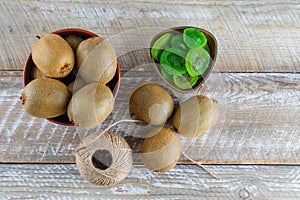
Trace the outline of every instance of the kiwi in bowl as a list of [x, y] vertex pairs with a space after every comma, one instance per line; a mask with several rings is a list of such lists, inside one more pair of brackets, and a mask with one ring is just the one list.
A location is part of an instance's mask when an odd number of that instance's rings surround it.
[[[108, 88], [111, 95], [107, 95], [116, 99], [120, 85], [120, 66], [113, 48], [106, 39], [101, 37], [94, 33], [83, 29], [71, 28], [58, 30], [38, 38], [37, 42], [33, 45], [32, 50], [28, 56], [24, 66], [23, 80], [24, 84], [24, 90], [22, 91], [21, 100], [26, 111], [33, 116], [41, 118], [45, 118], [54, 123], [66, 126], [78, 126], [68, 116], [67, 112], [68, 106], [75, 93], [75, 86], [77, 91], [86, 85], [97, 81], [100, 77], [100, 73], [105, 73], [105, 78], [98, 83]], [[106, 62], [104, 58], [100, 59], [94, 60], [93, 68], [85, 69], [87, 65], [91, 65], [92, 58], [89, 58], [90, 52], [95, 55], [105, 48], [107, 51], [107, 47], [111, 48], [105, 54], [110, 57], [110, 65], [103, 70], [94, 67]], [[88, 40], [105, 40], [105, 44], [96, 46], [86, 45], [82, 45]], [[76, 61], [79, 54], [87, 57], [80, 57], [87, 63], [80, 69]], [[92, 81], [81, 76], [81, 70], [86, 74], [89, 73], [97, 77], [92, 77]], [[87, 104], [90, 104], [91, 99], [86, 99]], [[80, 52], [78, 53], [79, 48], [81, 48]], [[52, 106], [56, 106], [54, 110]], [[94, 48], [96, 50], [90, 50]], [[35, 84], [30, 84], [32, 82]]]
[[211, 73], [216, 61], [217, 55], [217, 41], [213, 34], [206, 30], [196, 27], [183, 26], [177, 27], [169, 28], [157, 34], [152, 40], [150, 46], [150, 53], [151, 57], [156, 64], [157, 71], [162, 78], [164, 80], [173, 88], [180, 92], [185, 92], [198, 89], [202, 85]]

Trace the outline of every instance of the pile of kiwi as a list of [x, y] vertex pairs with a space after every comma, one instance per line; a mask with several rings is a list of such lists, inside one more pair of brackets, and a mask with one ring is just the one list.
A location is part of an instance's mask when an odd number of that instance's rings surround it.
[[[68, 35], [63, 37], [58, 34], [52, 33], [39, 38], [32, 48], [32, 57], [33, 65], [30, 69], [30, 81], [22, 91], [21, 100], [26, 111], [33, 116], [40, 118], [49, 118], [65, 119], [76, 126], [83, 128], [93, 128], [100, 124], [109, 116], [113, 109], [115, 99], [111, 89], [107, 86], [116, 74], [117, 66], [117, 59], [115, 50], [106, 38], [98, 37], [83, 38], [76, 35]], [[215, 125], [218, 117], [218, 106], [217, 101], [202, 95], [194, 96], [183, 102], [176, 109], [172, 96], [160, 85], [156, 83], [147, 83], [139, 86], [132, 92], [129, 103], [130, 110], [142, 121], [153, 126], [143, 141], [141, 148], [141, 159], [146, 167], [156, 172], [166, 172], [172, 169], [178, 162], [181, 152], [181, 147], [179, 135], [190, 139], [198, 137]], [[109, 136], [107, 140], [113, 144], [117, 145], [121, 143]], [[131, 167], [131, 150], [128, 150], [130, 159], [126, 160], [125, 164]], [[124, 157], [118, 146], [114, 150], [116, 154], [120, 153], [119, 157]], [[168, 127], [165, 122], [172, 118], [172, 126]], [[116, 176], [124, 169], [117, 171], [112, 167]], [[86, 178], [93, 183], [94, 175]], [[114, 184], [124, 178], [123, 174], [121, 178], [109, 184]], [[116, 162], [119, 168], [123, 167], [120, 162]], [[99, 180], [97, 184], [104, 184]], [[100, 143], [101, 148], [105, 145]]]
[[32, 46], [32, 57], [33, 65], [31, 69], [30, 76], [31, 81], [27, 84], [22, 92], [21, 99], [23, 105], [26, 111], [33, 116], [41, 118], [66, 118], [69, 123], [73, 123], [76, 126], [84, 128], [92, 128], [103, 122], [113, 110], [114, 102], [114, 97], [111, 90], [106, 84], [112, 80], [116, 72], [117, 66], [117, 60], [116, 53], [113, 47], [106, 38], [98, 37], [83, 38], [76, 35], [70, 35], [63, 37], [54, 33], [52, 33], [38, 38], [37, 42]]
[[[171, 96], [163, 87], [156, 83], [146, 83], [135, 88], [131, 95], [129, 102], [130, 111], [138, 118], [146, 123], [154, 126], [143, 141], [141, 151], [141, 159], [146, 167], [156, 172], [164, 172], [168, 171], [174, 167], [179, 159], [181, 151], [180, 142], [178, 134], [186, 138], [191, 139], [199, 137], [215, 125], [218, 118], [218, 104], [216, 100], [203, 95], [196, 95], [179, 104], [179, 105], [175, 110], [173, 99]], [[171, 127], [167, 127], [166, 123], [169, 118], [171, 119], [172, 123]]]

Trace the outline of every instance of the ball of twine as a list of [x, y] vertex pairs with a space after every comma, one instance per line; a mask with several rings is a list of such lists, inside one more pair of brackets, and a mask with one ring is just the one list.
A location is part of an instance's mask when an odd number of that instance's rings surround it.
[[76, 150], [76, 163], [80, 173], [84, 178], [93, 184], [104, 186], [109, 186], [114, 185], [121, 181], [129, 174], [132, 164], [132, 150], [124, 139], [116, 134], [108, 131], [100, 132], [96, 132], [92, 134], [87, 137], [81, 142]]

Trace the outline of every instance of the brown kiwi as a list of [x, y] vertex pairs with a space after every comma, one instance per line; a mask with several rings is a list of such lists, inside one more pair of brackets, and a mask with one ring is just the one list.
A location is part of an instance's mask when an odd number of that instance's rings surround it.
[[60, 116], [66, 112], [68, 103], [71, 97], [71, 95], [67, 87], [61, 82], [57, 80], [49, 78], [39, 78], [32, 81], [26, 85], [22, 93], [21, 99], [24, 107], [27, 112], [32, 115], [36, 117], [43, 118], [50, 118]]
[[141, 153], [141, 159], [145, 166], [150, 169], [156, 172], [165, 172], [171, 170], [176, 164], [179, 159], [181, 150], [180, 140], [177, 134], [171, 129], [167, 127], [156, 127], [149, 132], [147, 136], [144, 140], [142, 144]]
[[117, 68], [117, 60], [116, 53], [113, 47], [107, 39], [99, 37], [92, 37], [81, 42], [78, 47], [76, 53], [77, 62], [76, 63], [76, 67], [78, 70], [78, 72], [81, 76], [87, 83], [96, 82], [104, 84], [108, 83], [114, 76]]
[[169, 93], [158, 84], [154, 83], [148, 83], [143, 85], [142, 85], [135, 89], [132, 94], [130, 98], [129, 105], [130, 109], [137, 117], [145, 122], [150, 124], [157, 125], [165, 123], [172, 113], [173, 112], [174, 104], [173, 100]]
[[65, 39], [72, 48], [74, 51], [75, 53], [78, 46], [83, 40], [84, 39], [76, 35], [70, 35], [66, 37], [65, 38]]
[[114, 98], [112, 93], [110, 89], [106, 86], [102, 84], [90, 83], [79, 90], [73, 95], [68, 107], [67, 113], [70, 121], [74, 123], [76, 126], [84, 128], [94, 128], [105, 120], [109, 115], [113, 109], [114, 103]]
[[70, 45], [63, 38], [56, 34], [49, 34], [42, 37], [33, 45], [32, 52], [32, 59], [36, 66], [40, 69], [42, 73], [49, 77], [57, 78], [61, 78], [67, 76], [72, 70], [74, 66], [75, 60], [75, 56], [73, 51]]
[[202, 95], [192, 97], [180, 104], [179, 108], [176, 111], [173, 120], [173, 124], [180, 134], [189, 139], [198, 137], [204, 133], [216, 124], [218, 117], [218, 104], [216, 100], [207, 97]]
[[31, 80], [39, 78], [47, 78], [47, 76], [40, 71], [34, 64], [31, 69], [31, 77], [30, 75]]
[[74, 94], [80, 89], [86, 85], [88, 84], [80, 77], [78, 79], [76, 76], [76, 80], [70, 83], [68, 86], [69, 91], [73, 94]]

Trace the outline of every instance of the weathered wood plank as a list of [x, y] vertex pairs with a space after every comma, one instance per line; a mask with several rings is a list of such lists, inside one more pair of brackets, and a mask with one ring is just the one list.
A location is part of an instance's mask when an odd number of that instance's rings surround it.
[[[218, 124], [207, 133], [195, 140], [186, 140], [181, 137], [183, 149], [194, 159], [207, 163], [269, 163], [278, 164], [282, 163], [291, 164], [300, 163], [300, 126], [300, 78], [299, 74], [285, 73], [212, 73], [205, 86], [198, 93], [205, 94], [218, 100], [221, 112]], [[81, 139], [92, 132], [98, 131], [118, 120], [130, 118], [128, 107], [128, 100], [131, 92], [139, 83], [153, 81], [164, 84], [151, 66], [145, 65], [123, 74], [120, 91], [112, 114], [103, 124], [93, 129], [86, 130], [72, 127], [65, 127], [54, 124], [43, 119], [38, 119], [31, 116], [24, 111], [19, 100], [22, 89], [22, 72], [0, 72], [0, 103], [1, 107], [0, 114], [0, 162], [74, 162], [74, 150]], [[126, 138], [135, 152], [135, 162], [139, 161], [138, 151], [140, 146], [140, 140], [136, 138], [145, 134], [147, 128], [137, 124], [121, 124], [111, 129]], [[172, 94], [178, 103], [192, 94], [187, 94], [183, 96], [176, 94], [173, 90]], [[185, 163], [185, 158], [180, 160]]]
[[[300, 13], [299, 2], [295, 0], [287, 1], [283, 0], [269, 1], [191, 1], [176, 1], [170, 0], [162, 2], [158, 1], [95, 1], [82, 0], [48, 1], [11, 0], [11, 1], [0, 1], [0, 39], [1, 43], [0, 50], [0, 70], [11, 70], [22, 69], [27, 55], [36, 39], [35, 35], [43, 35], [58, 29], [69, 27], [76, 27], [89, 30], [106, 37], [118, 37], [122, 34], [122, 40], [113, 40], [119, 55], [123, 53], [124, 49], [147, 48], [155, 31], [145, 31], [142, 36], [136, 29], [145, 28], [166, 28], [174, 26], [187, 25], [198, 26], [209, 30], [215, 34], [219, 43], [219, 55], [216, 70], [224, 72], [300, 72], [300, 35], [299, 30]], [[132, 60], [142, 59], [143, 54], [137, 54]]]
[[195, 199], [199, 200], [204, 199], [237, 199], [266, 200], [281, 199], [295, 200], [300, 198], [300, 166], [246, 166], [224, 165], [212, 165], [206, 166], [211, 170], [221, 177], [221, 181], [212, 178], [207, 174], [193, 165], [184, 165], [176, 166], [171, 172], [158, 174], [152, 172], [140, 165], [135, 165], [128, 177], [116, 186], [108, 187], [100, 187], [89, 184], [87, 181], [83, 180], [76, 168], [74, 164], [23, 164], [19, 165], [13, 164], [0, 164], [0, 198], [3, 199], [100, 199]]

